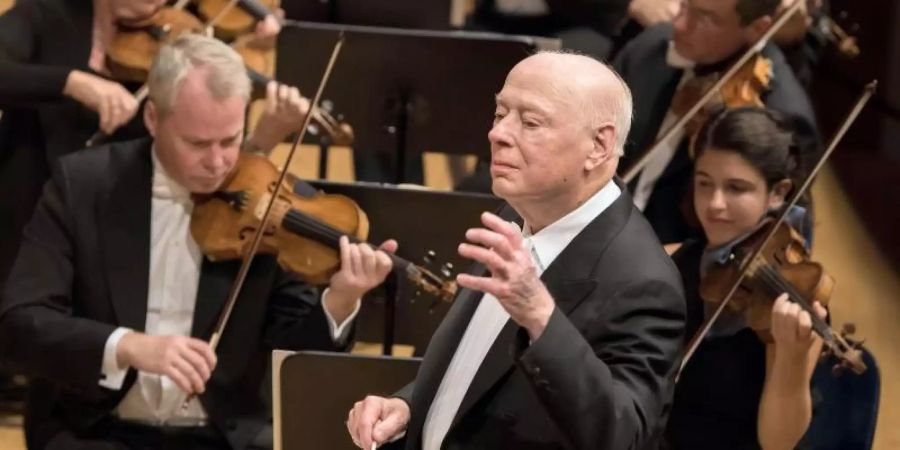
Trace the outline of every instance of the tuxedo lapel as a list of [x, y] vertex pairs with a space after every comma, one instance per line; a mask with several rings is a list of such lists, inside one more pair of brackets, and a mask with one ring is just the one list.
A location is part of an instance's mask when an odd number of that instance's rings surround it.
[[[420, 412], [414, 415], [409, 428], [411, 442], [417, 442], [429, 409], [439, 386], [478, 305], [483, 294], [469, 289], [462, 289], [454, 301], [453, 305], [432, 338], [423, 360], [430, 363], [422, 366], [416, 378], [417, 389], [413, 398], [412, 410]], [[480, 264], [475, 266], [468, 273], [477, 276], [483, 276], [486, 272], [486, 268]]]
[[142, 140], [132, 144], [140, 148], [114, 148], [111, 158], [121, 158], [122, 172], [110, 175], [115, 177], [110, 195], [100, 218], [102, 233], [101, 244], [111, 299], [119, 326], [143, 331], [145, 327], [149, 280], [152, 165], [150, 155], [150, 140]]

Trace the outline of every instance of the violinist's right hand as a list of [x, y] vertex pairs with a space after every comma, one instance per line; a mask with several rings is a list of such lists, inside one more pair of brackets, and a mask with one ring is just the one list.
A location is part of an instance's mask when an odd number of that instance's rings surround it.
[[387, 398], [375, 396], [368, 396], [363, 400], [355, 403], [348, 415], [347, 428], [355, 445], [366, 450], [371, 449], [373, 443], [379, 446], [395, 439], [406, 430], [411, 414], [409, 405], [403, 400], [399, 398]]
[[116, 348], [116, 360], [120, 368], [131, 367], [137, 370], [149, 373], [168, 376], [181, 390], [188, 394], [200, 394], [204, 392], [206, 383], [209, 379], [216, 364], [217, 359], [208, 342], [185, 336], [157, 336], [136, 332], [129, 332], [120, 339]]
[[72, 98], [88, 108], [98, 113], [100, 120], [99, 128], [103, 133], [110, 135], [117, 129], [131, 120], [137, 112], [139, 104], [133, 95], [120, 84], [89, 73], [77, 70], [69, 72], [63, 92], [65, 96]]
[[628, 12], [629, 16], [644, 27], [649, 27], [662, 22], [670, 22], [678, 15], [681, 8], [681, 0], [633, 0], [629, 3]]

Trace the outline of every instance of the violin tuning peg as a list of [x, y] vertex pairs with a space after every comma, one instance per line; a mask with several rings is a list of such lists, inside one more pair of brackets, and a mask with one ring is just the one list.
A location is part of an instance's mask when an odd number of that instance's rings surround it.
[[446, 263], [445, 263], [441, 269], [441, 273], [445, 278], [449, 278], [452, 276], [452, 272], [454, 267], [452, 263], [448, 262]]
[[318, 136], [319, 134], [319, 129], [317, 125], [310, 123], [307, 128], [307, 132], [311, 135], [314, 136]]
[[334, 105], [332, 101], [328, 99], [325, 99], [321, 101], [321, 109], [329, 113], [333, 112]]
[[424, 256], [423, 255], [423, 260], [426, 264], [431, 265], [434, 261], [436, 254], [433, 250], [428, 250]]
[[855, 334], [856, 330], [856, 327], [854, 323], [844, 323], [841, 330], [841, 335], [851, 335]]

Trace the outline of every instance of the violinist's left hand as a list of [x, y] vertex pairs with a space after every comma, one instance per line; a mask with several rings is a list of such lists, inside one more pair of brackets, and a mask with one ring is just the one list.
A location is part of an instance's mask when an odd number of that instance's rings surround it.
[[284, 11], [280, 8], [274, 10], [263, 19], [257, 22], [252, 38], [250, 40], [252, 46], [262, 49], [269, 49], [274, 48], [277, 36], [280, 33], [284, 16]]
[[[812, 320], [810, 314], [801, 308], [801, 306], [789, 300], [787, 294], [782, 294], [776, 300], [772, 309], [772, 323], [771, 330], [776, 346], [776, 353], [783, 353], [789, 356], [795, 355], [801, 357], [807, 353], [814, 342], [820, 338], [812, 330]], [[823, 319], [827, 316], [827, 311], [818, 301], [812, 304], [818, 316]]]
[[284, 139], [290, 134], [299, 130], [310, 108], [309, 100], [301, 96], [298, 88], [272, 81], [267, 84], [265, 108], [259, 118], [253, 133], [248, 139], [248, 147], [263, 153], [269, 153], [273, 147]]
[[397, 242], [391, 239], [384, 242], [376, 249], [368, 244], [351, 244], [346, 236], [341, 236], [340, 243], [341, 267], [331, 278], [328, 292], [324, 301], [329, 313], [336, 322], [340, 323], [353, 312], [359, 299], [368, 291], [382, 283], [392, 268], [392, 262], [387, 253], [394, 253], [398, 246]]

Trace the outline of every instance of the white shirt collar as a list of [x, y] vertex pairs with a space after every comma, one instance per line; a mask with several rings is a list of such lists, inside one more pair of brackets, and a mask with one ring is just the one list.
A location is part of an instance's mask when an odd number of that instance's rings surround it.
[[155, 144], [151, 150], [154, 172], [153, 170], [152, 193], [153, 198], [180, 200], [190, 200], [191, 193], [184, 187], [178, 183], [168, 175], [165, 169], [157, 157]]
[[541, 272], [551, 264], [555, 259], [582, 230], [611, 205], [620, 196], [621, 190], [611, 179], [606, 185], [579, 207], [536, 233], [532, 235], [529, 226], [525, 224], [523, 232], [526, 246], [531, 246], [532, 255]]
[[695, 62], [681, 55], [675, 47], [674, 42], [670, 40], [666, 56], [666, 62], [671, 67], [679, 69], [692, 69], [696, 66]]

